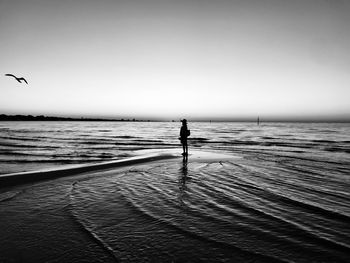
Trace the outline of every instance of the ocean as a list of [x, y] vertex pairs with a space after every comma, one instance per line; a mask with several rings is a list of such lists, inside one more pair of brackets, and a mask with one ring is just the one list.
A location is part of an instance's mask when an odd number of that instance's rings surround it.
[[[105, 172], [100, 176], [80, 176], [78, 180], [57, 180], [53, 182], [32, 184], [23, 192], [23, 186], [8, 188], [0, 193], [0, 225], [8, 224], [10, 229], [16, 229], [9, 208], [31, 209], [29, 204], [43, 202], [44, 208], [57, 218], [65, 218], [67, 226], [72, 221], [78, 224], [113, 261], [138, 262], [348, 262], [350, 254], [350, 123], [263, 123], [259, 126], [255, 123], [189, 122], [191, 133], [189, 141], [189, 160], [185, 163], [181, 158], [167, 162], [144, 163]], [[0, 122], [0, 174], [30, 171], [80, 164], [91, 164], [137, 156], [144, 150], [182, 151], [179, 140], [180, 123], [168, 122]], [[232, 160], [201, 162], [191, 162], [191, 152], [210, 152], [232, 156]], [[37, 262], [52, 260], [52, 255], [48, 252], [44, 252]], [[55, 256], [61, 260], [75, 258], [73, 250], [63, 257]], [[16, 243], [15, 235], [3, 229], [12, 243]], [[64, 225], [54, 225], [55, 231], [64, 232]], [[27, 244], [24, 240], [22, 246], [36, 247], [30, 238]], [[32, 220], [31, 228], [23, 232], [29, 235], [37, 222]], [[64, 210], [55, 206], [59, 201]], [[12, 257], [8, 254], [1, 262]], [[100, 256], [101, 261], [109, 261]]]
[[[134, 156], [136, 150], [179, 148], [179, 134], [180, 124], [169, 122], [0, 122], [0, 174], [34, 170], [69, 164], [91, 163], [117, 159]], [[241, 154], [247, 155], [248, 158], [287, 158], [295, 163], [308, 160], [312, 161], [338, 163], [346, 168], [349, 163], [350, 145], [350, 124], [338, 123], [268, 123], [258, 126], [254, 123], [212, 123], [196, 122], [189, 124], [192, 133], [189, 142], [191, 148]]]

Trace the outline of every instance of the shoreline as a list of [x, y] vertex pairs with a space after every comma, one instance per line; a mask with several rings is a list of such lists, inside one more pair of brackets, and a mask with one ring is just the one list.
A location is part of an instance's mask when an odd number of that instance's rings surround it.
[[[26, 183], [53, 179], [61, 177], [72, 176], [84, 173], [91, 173], [99, 171], [128, 166], [145, 163], [163, 160], [178, 159], [184, 158], [180, 154], [178, 149], [170, 149], [164, 150], [140, 150], [136, 152], [137, 155], [132, 157], [99, 163], [70, 165], [63, 165], [59, 168], [55, 167], [41, 170], [20, 172], [4, 174], [0, 174], [0, 182], [2, 186], [7, 186], [18, 185]], [[191, 151], [189, 156], [191, 159], [212, 161], [217, 160], [221, 160], [235, 158], [239, 158], [237, 157], [211, 152], [196, 151]]]

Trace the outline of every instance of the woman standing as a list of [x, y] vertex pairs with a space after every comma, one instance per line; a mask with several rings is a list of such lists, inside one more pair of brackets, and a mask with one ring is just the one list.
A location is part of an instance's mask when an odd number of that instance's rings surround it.
[[185, 119], [181, 120], [182, 124], [180, 131], [180, 138], [179, 138], [183, 147], [183, 151], [182, 155], [184, 156], [188, 156], [188, 150], [187, 137], [190, 136], [190, 131], [187, 126], [187, 120]]

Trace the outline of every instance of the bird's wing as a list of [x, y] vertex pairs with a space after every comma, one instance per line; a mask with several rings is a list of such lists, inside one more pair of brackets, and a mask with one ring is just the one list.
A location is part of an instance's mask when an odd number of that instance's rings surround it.
[[20, 80], [23, 80], [27, 85], [28, 83], [25, 78], [20, 78]]
[[5, 74], [5, 76], [10, 76], [15, 78], [17, 77], [12, 74]]

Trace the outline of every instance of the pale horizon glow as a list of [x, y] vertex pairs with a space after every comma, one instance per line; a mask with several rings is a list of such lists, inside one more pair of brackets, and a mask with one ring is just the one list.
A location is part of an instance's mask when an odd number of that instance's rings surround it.
[[[0, 0], [1, 59], [0, 64], [0, 114], [17, 114], [135, 118], [251, 118], [259, 116], [263, 118], [307, 118], [350, 119], [350, 54], [348, 50], [350, 46], [350, 3], [340, 0], [299, 0], [291, 1], [271, 0], [203, 1], [195, 0], [94, 1], [17, 0]], [[21, 84], [9, 77], [4, 76], [7, 72], [28, 79], [29, 85]]]

